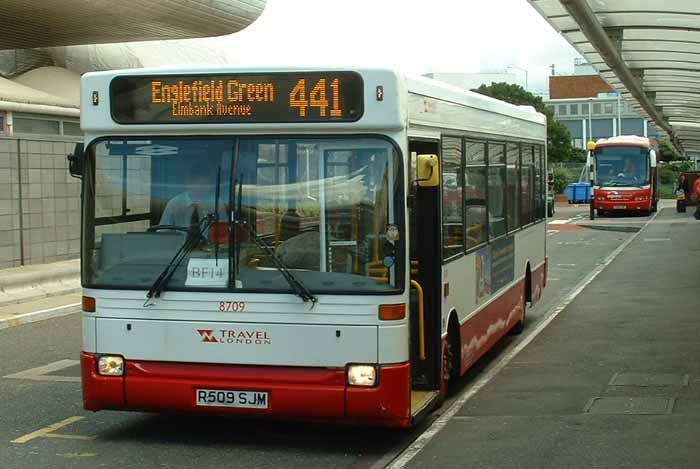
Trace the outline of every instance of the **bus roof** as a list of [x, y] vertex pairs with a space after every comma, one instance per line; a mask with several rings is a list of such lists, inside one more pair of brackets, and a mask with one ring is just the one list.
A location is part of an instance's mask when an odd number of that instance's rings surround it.
[[508, 116], [538, 124], [545, 125], [546, 119], [544, 115], [538, 112], [531, 106], [519, 106], [452, 85], [428, 77], [405, 77], [409, 92], [470, 107]]
[[602, 138], [596, 141], [596, 147], [601, 146], [601, 147], [608, 146], [638, 146], [648, 148], [652, 146], [651, 140], [646, 137], [642, 137], [634, 135], [622, 135], [624, 136], [619, 136], [607, 138]]

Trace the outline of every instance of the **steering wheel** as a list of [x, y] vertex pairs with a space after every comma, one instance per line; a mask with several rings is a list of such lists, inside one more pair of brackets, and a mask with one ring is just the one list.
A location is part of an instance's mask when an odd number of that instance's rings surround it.
[[191, 228], [179, 225], [155, 225], [148, 228], [146, 232], [156, 232], [162, 230], [167, 230], [178, 231], [186, 233], [190, 232]]

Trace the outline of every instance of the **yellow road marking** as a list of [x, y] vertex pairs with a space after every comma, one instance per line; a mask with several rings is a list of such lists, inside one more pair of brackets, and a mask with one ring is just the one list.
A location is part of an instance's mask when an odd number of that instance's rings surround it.
[[42, 436], [48, 438], [74, 440], [91, 441], [97, 438], [94, 436], [90, 436], [74, 435], [55, 433], [49, 433]]
[[73, 416], [56, 423], [55, 423], [36, 431], [20, 437], [12, 441], [12, 443], [22, 444], [32, 440], [39, 437], [43, 437], [52, 432], [59, 429], [71, 424], [80, 421], [85, 417], [77, 416]]

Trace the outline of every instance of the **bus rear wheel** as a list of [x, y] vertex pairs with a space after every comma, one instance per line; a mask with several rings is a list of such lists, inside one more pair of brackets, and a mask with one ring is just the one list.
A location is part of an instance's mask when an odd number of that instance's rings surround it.
[[456, 320], [451, 320], [445, 345], [443, 356], [443, 377], [445, 390], [449, 391], [460, 375], [460, 344], [459, 327]]

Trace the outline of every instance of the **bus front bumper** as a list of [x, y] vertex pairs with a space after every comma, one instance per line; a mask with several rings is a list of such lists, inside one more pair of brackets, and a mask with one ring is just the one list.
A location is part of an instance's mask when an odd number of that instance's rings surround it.
[[[347, 386], [346, 370], [342, 369], [178, 363], [126, 360], [124, 376], [102, 376], [97, 373], [98, 355], [82, 352], [81, 357], [83, 401], [85, 409], [93, 411], [104, 410], [119, 410], [259, 416], [272, 418], [347, 422], [394, 427], [406, 427], [410, 425], [410, 365], [406, 363], [379, 366], [378, 385], [374, 387]], [[228, 391], [247, 391], [267, 393], [266, 408], [241, 408], [197, 405], [196, 393], [202, 389]]]
[[647, 211], [651, 210], [651, 202], [649, 199], [645, 200], [600, 200], [596, 198], [594, 206], [596, 209], [604, 211]]

